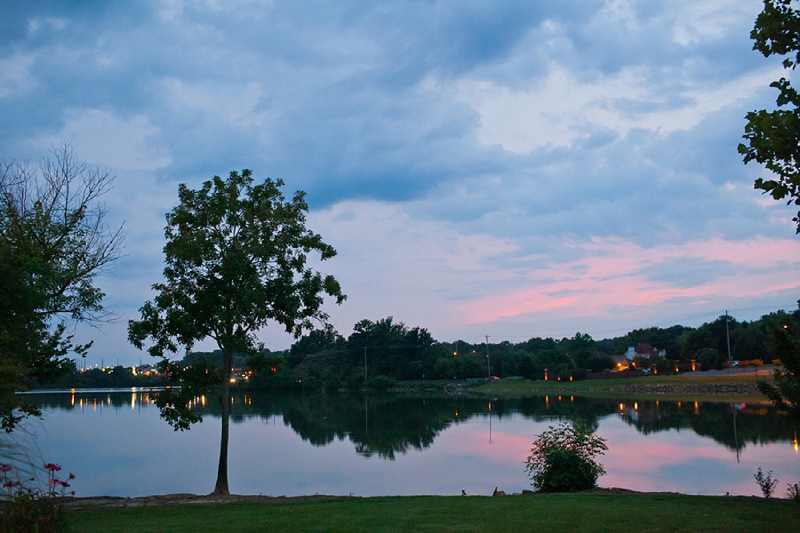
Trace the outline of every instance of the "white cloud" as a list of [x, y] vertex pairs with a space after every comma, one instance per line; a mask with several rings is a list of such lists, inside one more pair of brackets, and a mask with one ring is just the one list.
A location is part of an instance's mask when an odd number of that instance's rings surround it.
[[160, 141], [160, 130], [152, 125], [146, 115], [135, 115], [127, 118], [121, 117], [111, 110], [74, 108], [65, 111], [64, 118], [65, 124], [59, 131], [30, 139], [25, 143], [32, 147], [39, 147], [44, 154], [50, 146], [56, 146], [66, 139], [70, 142], [78, 157], [92, 164], [102, 165], [111, 168], [117, 173], [135, 170], [154, 170], [167, 165], [172, 161]]
[[681, 7], [680, 11], [675, 14], [674, 36], [675, 42], [684, 46], [699, 46], [706, 41], [715, 41], [724, 37], [731, 28], [737, 29], [742, 26], [741, 20], [754, 20], [758, 12], [758, 2], [731, 2], [723, 0], [706, 0], [701, 2], [691, 1]]
[[30, 72], [35, 60], [35, 55], [30, 53], [18, 53], [5, 57], [0, 57], [0, 99], [23, 93], [29, 93], [37, 87], [38, 83]]
[[[482, 117], [477, 136], [486, 145], [498, 144], [513, 152], [526, 153], [538, 148], [549, 148], [572, 145], [575, 140], [598, 128], [610, 129], [623, 137], [633, 128], [641, 128], [665, 134], [694, 127], [711, 114], [750, 97], [781, 74], [773, 68], [751, 72], [713, 87], [686, 82], [684, 89], [674, 94], [663, 94], [663, 86], [655, 81], [661, 76], [681, 76], [680, 73], [654, 72], [648, 66], [631, 66], [611, 75], [600, 75], [590, 80], [580, 78], [561, 66], [552, 64], [548, 75], [527, 89], [512, 89], [492, 81], [466, 78], [457, 83], [456, 96], [469, 104]], [[626, 109], [625, 101], [638, 105], [639, 109]], [[679, 99], [676, 103], [669, 102], [668, 98]]]

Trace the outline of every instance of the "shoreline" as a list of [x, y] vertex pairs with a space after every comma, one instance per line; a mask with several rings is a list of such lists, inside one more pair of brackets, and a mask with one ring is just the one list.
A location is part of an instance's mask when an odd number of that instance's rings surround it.
[[618, 487], [608, 488], [597, 487], [590, 490], [571, 493], [540, 493], [527, 489], [520, 493], [501, 494], [447, 495], [420, 494], [416, 495], [385, 495], [377, 496], [325, 495], [321, 494], [292, 496], [242, 495], [235, 494], [223, 495], [181, 493], [133, 497], [120, 497], [102, 496], [70, 498], [64, 507], [68, 510], [103, 509], [119, 509], [153, 507], [169, 507], [239, 503], [283, 504], [324, 500], [358, 499], [360, 500], [373, 499], [436, 498], [495, 498], [549, 496], [555, 494], [616, 495], [634, 494], [647, 495], [672, 495], [705, 498], [750, 498], [754, 496], [736, 495], [695, 495], [676, 492], [642, 492]]

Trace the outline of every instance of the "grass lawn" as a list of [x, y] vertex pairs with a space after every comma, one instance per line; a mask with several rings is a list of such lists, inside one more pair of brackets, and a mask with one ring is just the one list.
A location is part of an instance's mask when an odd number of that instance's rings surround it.
[[614, 492], [500, 497], [441, 497], [435, 496], [352, 498], [298, 501], [287, 503], [235, 503], [157, 507], [74, 510], [68, 512], [68, 525], [71, 532], [266, 532], [387, 532], [398, 531], [421, 532], [582, 532], [796, 532], [800, 523], [800, 504], [786, 500], [734, 497], [715, 497]]
[[684, 386], [723, 385], [754, 385], [760, 379], [770, 380], [771, 376], [765, 374], [763, 369], [760, 376], [753, 373], [736, 373], [716, 375], [709, 375], [702, 372], [673, 375], [656, 375], [631, 378], [601, 380], [559, 381], [501, 380], [484, 384], [470, 389], [473, 392], [511, 397], [554, 393], [601, 397], [605, 396], [618, 397], [622, 394], [635, 396], [642, 399], [649, 397], [664, 399], [674, 398], [681, 400], [707, 400], [726, 401], [731, 400], [753, 402], [767, 400], [764, 396], [758, 393], [752, 394], [728, 394], [678, 391], [674, 392], [647, 392], [646, 390], [631, 392], [632, 387], [645, 389], [663, 385], [680, 387]]

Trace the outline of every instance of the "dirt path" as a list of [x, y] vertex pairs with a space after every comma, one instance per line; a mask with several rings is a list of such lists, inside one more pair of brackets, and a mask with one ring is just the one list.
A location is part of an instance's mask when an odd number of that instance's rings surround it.
[[203, 505], [240, 502], [283, 503], [314, 500], [342, 498], [342, 496], [319, 495], [290, 497], [282, 496], [277, 497], [258, 495], [229, 495], [225, 496], [213, 495], [199, 495], [185, 493], [181, 494], [158, 495], [132, 498], [120, 497], [97, 497], [75, 498], [66, 502], [66, 508], [70, 510], [83, 509], [112, 508], [127, 508], [155, 506]]

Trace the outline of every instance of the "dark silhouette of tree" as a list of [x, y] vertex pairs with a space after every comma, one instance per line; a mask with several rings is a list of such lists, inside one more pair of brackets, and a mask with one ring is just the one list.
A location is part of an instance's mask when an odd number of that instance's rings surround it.
[[[744, 157], [745, 164], [754, 160], [765, 166], [776, 177], [768, 179], [758, 178], [755, 182], [755, 188], [770, 194], [776, 201], [788, 198], [787, 205], [800, 206], [800, 96], [785, 76], [769, 85], [778, 89], [777, 110], [771, 111], [761, 110], [748, 113], [744, 138], [746, 142], [739, 145], [738, 150]], [[754, 43], [753, 48], [767, 57], [774, 55], [785, 56], [783, 63], [784, 68], [794, 71], [800, 59], [800, 14], [792, 5], [792, 0], [764, 0], [764, 10], [758, 16], [750, 36]], [[800, 234], [800, 210], [793, 219]]]
[[758, 383], [759, 390], [779, 407], [787, 409], [794, 420], [800, 421], [800, 310], [791, 315], [782, 311], [770, 316], [770, 325], [771, 341], [773, 352], [779, 356], [782, 364], [773, 371], [773, 383], [763, 380]]
[[[298, 337], [313, 326], [313, 320], [326, 321], [327, 315], [320, 309], [326, 294], [340, 304], [345, 298], [335, 277], [322, 275], [306, 266], [308, 253], [316, 252], [323, 261], [336, 255], [335, 250], [305, 226], [305, 214], [308, 209], [304, 193], [299, 190], [289, 202], [280, 191], [284, 181], [267, 179], [263, 184], [254, 185], [251, 171], [232, 172], [226, 181], [217, 176], [195, 191], [182, 184], [179, 188], [180, 205], [167, 214], [164, 281], [153, 285], [157, 295], [140, 309], [141, 320], [129, 322], [129, 340], [141, 350], [150, 339], [149, 353], [165, 360], [163, 367], [169, 378], [183, 381], [183, 386], [172, 398], [162, 403], [162, 415], [177, 429], [186, 429], [198, 419], [188, 407], [193, 397], [216, 385], [220, 388], [222, 428], [218, 473], [214, 494], [229, 494], [227, 465], [229, 424], [229, 388], [234, 354], [247, 354], [252, 359], [262, 352], [255, 333], [273, 320]], [[209, 364], [182, 368], [166, 360], [183, 345], [188, 349], [196, 342], [206, 338], [213, 338], [221, 350], [223, 363], [220, 375], [214, 376], [216, 368]]]
[[35, 168], [17, 160], [0, 164], [0, 307], [0, 424], [9, 432], [26, 416], [40, 414], [39, 410], [25, 403], [14, 391], [25, 390], [31, 381], [46, 385], [74, 368], [74, 363], [66, 354], [85, 355], [90, 345], [74, 345], [66, 330], [69, 321], [96, 322], [106, 317], [102, 303], [104, 293], [94, 285], [96, 276], [118, 258], [122, 237], [121, 228], [113, 229], [106, 225], [106, 211], [99, 199], [111, 186], [114, 177], [109, 172], [76, 160], [69, 144], [65, 143]]

